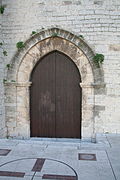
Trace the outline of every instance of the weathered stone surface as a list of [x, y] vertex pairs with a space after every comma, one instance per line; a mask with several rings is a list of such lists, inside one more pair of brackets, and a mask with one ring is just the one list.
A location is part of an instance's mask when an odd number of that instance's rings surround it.
[[120, 51], [120, 44], [111, 44], [109, 47], [110, 50], [113, 51]]
[[[9, 1], [5, 0], [1, 3], [6, 5], [6, 7], [3, 15], [0, 15], [0, 42], [3, 41], [3, 47], [7, 52], [9, 56], [3, 56], [2, 50], [0, 47], [0, 136], [9, 136], [13, 137], [22, 136], [26, 137], [29, 136], [29, 119], [27, 111], [29, 104], [29, 83], [30, 73], [40, 57], [56, 49], [57, 50], [62, 52], [71, 57], [81, 73], [83, 94], [83, 121], [82, 130], [83, 136], [90, 136], [93, 130], [93, 122], [95, 121], [96, 132], [120, 132], [120, 113], [119, 109], [120, 99], [120, 47], [119, 43], [120, 33], [120, 21], [119, 16], [120, 12], [119, 7], [120, 3], [117, 1], [89, 0], [85, 1], [75, 0], [59, 0], [39, 2], [32, 0], [26, 0], [22, 4], [20, 0], [13, 0]], [[105, 59], [103, 66], [102, 65], [103, 71], [96, 68], [93, 63], [93, 54], [92, 50], [96, 53], [104, 53]], [[22, 122], [27, 128], [26, 134], [22, 128], [22, 124], [17, 126], [17, 112], [18, 112], [23, 110], [27, 119], [22, 118]], [[16, 44], [19, 41], [24, 41], [28, 40], [25, 47], [17, 53]], [[94, 110], [91, 105], [98, 107], [105, 106], [105, 110], [98, 108], [96, 112], [98, 116], [94, 114]], [[94, 86], [94, 83], [103, 84], [105, 81], [106, 87]], [[27, 95], [25, 101], [22, 97], [22, 92], [18, 87], [25, 90], [23, 94]], [[7, 64], [12, 64], [13, 68], [8, 71], [6, 67]], [[7, 79], [7, 85], [4, 86], [3, 79]], [[31, 36], [32, 31], [36, 31], [38, 34]], [[51, 37], [54, 33], [58, 33], [58, 37]], [[84, 35], [84, 40], [78, 37], [79, 35]], [[16, 107], [15, 111], [11, 110], [11, 106], [14, 110], [15, 105]], [[17, 83], [12, 83], [13, 79]], [[26, 109], [21, 109], [27, 105]], [[24, 103], [23, 107], [19, 106]], [[87, 45], [89, 44], [91, 48]]]

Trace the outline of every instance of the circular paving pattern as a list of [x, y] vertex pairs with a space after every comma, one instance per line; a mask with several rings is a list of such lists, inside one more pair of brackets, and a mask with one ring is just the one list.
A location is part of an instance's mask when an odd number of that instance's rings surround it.
[[78, 177], [76, 171], [69, 165], [61, 161], [55, 160], [56, 159], [42, 158], [24, 158], [20, 159], [17, 159], [0, 165], [0, 180], [8, 180], [9, 177], [9, 180], [23, 179], [24, 180], [43, 180], [41, 179], [47, 180], [51, 180], [49, 179], [56, 180], [78, 180]]

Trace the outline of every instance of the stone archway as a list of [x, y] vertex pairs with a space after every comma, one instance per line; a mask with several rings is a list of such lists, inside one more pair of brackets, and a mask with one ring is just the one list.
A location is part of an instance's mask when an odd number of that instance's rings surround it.
[[48, 30], [42, 31], [34, 36], [25, 43], [26, 45], [24, 49], [16, 53], [11, 62], [12, 69], [8, 70], [7, 77], [7, 81], [5, 85], [6, 119], [7, 135], [8, 137], [29, 138], [30, 136], [30, 126], [29, 103], [29, 86], [31, 85], [30, 78], [31, 73], [34, 67], [41, 57], [55, 50], [57, 50], [65, 54], [72, 59], [78, 68], [81, 75], [82, 81], [80, 85], [82, 88], [82, 136], [84, 138], [91, 137], [95, 134], [94, 117], [94, 111], [95, 103], [94, 96], [96, 88], [100, 88], [104, 86], [104, 80], [103, 73], [101, 68], [97, 68], [92, 61], [94, 54], [90, 47], [83, 40], [77, 36], [67, 31], [56, 28], [53, 28]]
[[31, 78], [30, 79], [32, 83], [30, 89], [30, 133], [31, 137], [64, 138], [81, 138], [81, 112], [82, 88], [78, 85], [81, 83], [81, 79], [79, 71], [74, 62], [69, 57], [62, 53], [58, 51], [53, 51], [41, 58], [34, 68], [31, 74]]

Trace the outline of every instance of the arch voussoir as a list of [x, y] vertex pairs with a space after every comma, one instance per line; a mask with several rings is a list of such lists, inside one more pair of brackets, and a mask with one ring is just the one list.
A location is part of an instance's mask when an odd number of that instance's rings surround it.
[[[92, 60], [94, 55], [92, 50], [84, 40], [80, 38], [76, 35], [67, 31], [57, 28], [52, 28], [47, 30], [43, 30], [35, 35], [25, 42], [25, 48], [16, 53], [14, 57], [11, 61], [12, 68], [7, 72], [7, 76], [8, 80], [5, 84], [5, 90], [7, 93], [5, 98], [6, 100], [6, 111], [7, 109], [6, 118], [6, 124], [8, 131], [7, 136], [14, 137], [30, 138], [30, 121], [29, 108], [30, 110], [29, 103], [29, 87], [31, 84], [30, 79], [31, 73], [36, 65], [40, 60], [44, 56], [49, 53], [56, 50], [61, 52], [70, 57], [77, 67], [81, 75], [82, 81], [81, 85], [83, 93], [82, 102], [82, 137], [91, 137], [94, 132], [94, 123], [93, 119], [94, 113], [93, 111], [94, 107], [94, 93], [95, 83], [102, 84], [104, 81], [102, 69], [96, 68]], [[7, 99], [9, 98], [10, 94], [16, 96], [8, 106]], [[13, 116], [11, 117], [9, 112], [13, 108], [15, 112]], [[13, 126], [11, 122], [15, 122]], [[20, 114], [22, 115], [20, 119]]]

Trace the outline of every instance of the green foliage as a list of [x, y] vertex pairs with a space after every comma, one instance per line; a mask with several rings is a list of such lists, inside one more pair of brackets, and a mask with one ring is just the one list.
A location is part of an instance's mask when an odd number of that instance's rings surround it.
[[4, 51], [2, 52], [4, 56], [7, 56], [7, 51], [5, 51], [3, 47], [2, 48], [3, 44], [4, 43], [0, 42], [0, 48]]
[[5, 66], [9, 69], [7, 70], [10, 70], [11, 66], [12, 65], [8, 64]]
[[54, 33], [53, 32], [52, 37], [57, 37], [58, 35], [58, 33]]
[[4, 50], [3, 53], [4, 56], [7, 56], [7, 51]]
[[83, 35], [79, 35], [80, 38], [84, 39], [84, 36]]
[[5, 79], [3, 79], [3, 83], [7, 82], [7, 80]]
[[3, 14], [5, 9], [5, 6], [1, 5], [0, 8], [0, 14]]
[[94, 62], [99, 69], [100, 65], [101, 64], [102, 64], [104, 60], [104, 55], [102, 54], [96, 54], [93, 58], [93, 59]]
[[11, 82], [17, 82], [15, 80], [11, 80]]
[[36, 31], [32, 31], [32, 34], [30, 35], [33, 35], [37, 33]]
[[25, 46], [24, 42], [20, 41], [16, 44], [16, 47], [19, 49], [17, 50], [24, 48]]

